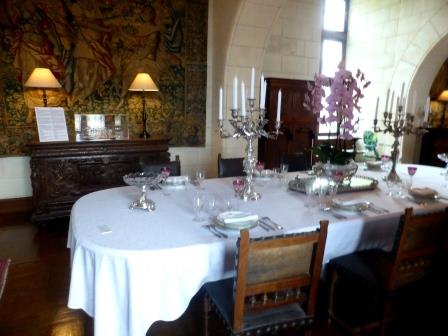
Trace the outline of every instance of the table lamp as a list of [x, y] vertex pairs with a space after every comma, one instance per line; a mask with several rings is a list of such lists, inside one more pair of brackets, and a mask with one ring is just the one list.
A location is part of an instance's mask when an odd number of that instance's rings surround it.
[[45, 107], [47, 107], [47, 101], [46, 88], [61, 88], [61, 85], [49, 69], [45, 68], [35, 68], [28, 79], [25, 83], [25, 87], [29, 87], [42, 88], [43, 92], [43, 102]]
[[442, 92], [437, 99], [439, 101], [446, 101], [444, 102], [448, 101], [448, 90], [446, 90], [442, 91]]
[[147, 91], [159, 91], [158, 88], [148, 73], [138, 73], [133, 81], [130, 86], [129, 91], [142, 91], [142, 116], [143, 130], [139, 137], [144, 138], [149, 138], [150, 136], [146, 129], [146, 122], [147, 118], [146, 111], [146, 102], [144, 92]]

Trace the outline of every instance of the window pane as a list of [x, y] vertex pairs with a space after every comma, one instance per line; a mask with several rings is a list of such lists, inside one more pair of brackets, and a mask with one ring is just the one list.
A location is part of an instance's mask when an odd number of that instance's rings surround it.
[[326, 30], [342, 32], [344, 31], [345, 15], [345, 0], [325, 0], [324, 19], [324, 29]]
[[341, 62], [343, 54], [342, 51], [343, 46], [342, 42], [338, 41], [330, 40], [324, 40], [322, 46], [322, 74], [333, 77], [337, 69], [338, 64]]

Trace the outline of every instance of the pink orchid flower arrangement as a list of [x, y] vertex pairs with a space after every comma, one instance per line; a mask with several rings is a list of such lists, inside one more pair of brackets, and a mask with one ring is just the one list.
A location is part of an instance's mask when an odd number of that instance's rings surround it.
[[[361, 108], [358, 101], [365, 96], [361, 92], [370, 85], [370, 81], [366, 81], [364, 74], [358, 69], [354, 78], [352, 72], [345, 69], [344, 63], [341, 62], [334, 77], [330, 77], [320, 74], [315, 75], [314, 85], [308, 83], [309, 95], [305, 95], [304, 106], [315, 114], [319, 123], [329, 125], [336, 122], [336, 145], [332, 146], [329, 142], [318, 146], [315, 151], [321, 161], [339, 164], [344, 164], [348, 162], [351, 157], [351, 153], [347, 153], [342, 142], [353, 138], [353, 134], [357, 129], [359, 122], [359, 115]], [[326, 95], [324, 87], [330, 87], [330, 93], [325, 101], [328, 105], [324, 107], [323, 100]]]

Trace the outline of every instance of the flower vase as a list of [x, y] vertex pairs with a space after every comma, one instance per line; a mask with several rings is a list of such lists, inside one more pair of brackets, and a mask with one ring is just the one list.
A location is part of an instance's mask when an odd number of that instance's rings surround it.
[[328, 163], [322, 164], [322, 170], [324, 175], [328, 178], [335, 182], [338, 186], [342, 184], [350, 184], [352, 177], [357, 173], [358, 166], [353, 160], [348, 163], [343, 165], [338, 164]]

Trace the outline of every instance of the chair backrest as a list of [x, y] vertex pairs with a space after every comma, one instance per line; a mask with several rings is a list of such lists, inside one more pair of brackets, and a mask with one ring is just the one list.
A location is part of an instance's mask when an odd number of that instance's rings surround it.
[[234, 292], [234, 305], [233, 328], [236, 332], [242, 329], [245, 312], [263, 310], [282, 305], [286, 305], [297, 302], [306, 307], [305, 312], [310, 316], [314, 315], [323, 256], [327, 233], [328, 221], [320, 221], [320, 229], [312, 232], [255, 239], [250, 239], [248, 230], [241, 230], [238, 242], [238, 251]]
[[309, 152], [299, 152], [301, 153], [288, 154], [284, 154], [280, 159], [280, 163], [287, 163], [288, 165], [288, 171], [293, 172], [298, 171], [302, 171], [307, 170], [311, 168], [311, 153]]
[[420, 215], [413, 215], [413, 208], [407, 208], [401, 219], [394, 246], [394, 261], [388, 283], [388, 290], [391, 291], [420, 280], [425, 276], [427, 272], [434, 264], [436, 259], [447, 246], [448, 220], [448, 207], [443, 211]]
[[8, 259], [0, 259], [0, 299], [1, 299], [5, 285], [9, 267], [10, 263], [10, 260]]
[[229, 158], [225, 159], [221, 157], [221, 154], [218, 154], [218, 176], [221, 177], [227, 177], [242, 176], [244, 175], [244, 171], [243, 164], [244, 158]]
[[162, 167], [169, 167], [171, 170], [171, 176], [180, 176], [181, 174], [181, 167], [180, 160], [178, 155], [177, 154], [174, 161], [172, 161], [164, 163], [156, 163], [150, 162], [140, 161], [140, 168], [142, 172], [150, 172], [159, 173]]

